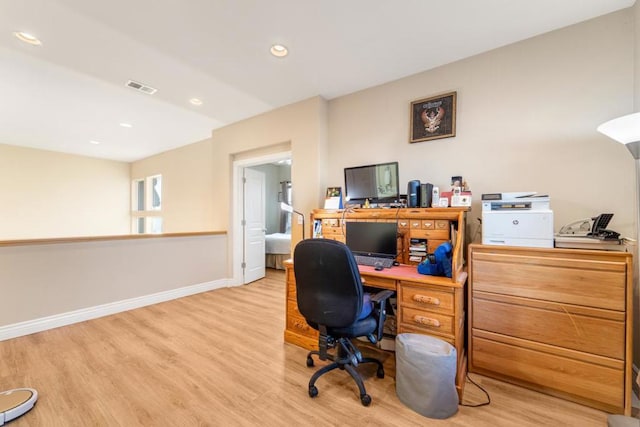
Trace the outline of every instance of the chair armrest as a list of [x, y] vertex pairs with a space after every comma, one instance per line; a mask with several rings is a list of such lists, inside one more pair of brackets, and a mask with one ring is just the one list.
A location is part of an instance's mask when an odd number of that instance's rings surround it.
[[371, 301], [375, 303], [380, 303], [384, 301], [385, 301], [392, 296], [393, 296], [394, 292], [390, 290], [383, 290], [371, 296]]
[[378, 343], [383, 337], [383, 328], [386, 317], [386, 303], [389, 298], [393, 296], [394, 292], [390, 290], [383, 290], [371, 296], [371, 301], [375, 304], [379, 305], [379, 307], [374, 309], [377, 314], [378, 322], [377, 334], [375, 338]]

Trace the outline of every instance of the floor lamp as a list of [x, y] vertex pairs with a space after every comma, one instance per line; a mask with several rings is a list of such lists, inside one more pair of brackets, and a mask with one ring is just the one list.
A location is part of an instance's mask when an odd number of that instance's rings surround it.
[[[636, 182], [636, 222], [638, 229], [638, 234], [640, 234], [640, 160], [640, 112], [613, 119], [600, 125], [596, 130], [612, 139], [625, 145], [635, 160]], [[620, 423], [619, 425], [629, 425], [623, 424], [625, 419], [634, 419], [620, 415], [608, 415], [608, 425], [617, 425], [616, 422]], [[640, 377], [637, 380], [640, 386]]]
[[304, 241], [305, 237], [305, 218], [304, 214], [298, 211], [294, 210], [292, 206], [286, 203], [282, 202], [281, 202], [280, 206], [282, 211], [288, 212], [290, 213], [294, 213], [298, 215], [302, 218], [302, 238]]
[[37, 400], [38, 395], [36, 390], [28, 388], [20, 388], [7, 391], [0, 392], [0, 426], [4, 425], [4, 423], [12, 420], [22, 415], [32, 409]]

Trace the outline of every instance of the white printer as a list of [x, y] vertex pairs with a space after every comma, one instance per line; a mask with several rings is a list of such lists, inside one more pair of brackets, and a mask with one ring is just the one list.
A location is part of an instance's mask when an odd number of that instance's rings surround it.
[[546, 195], [538, 195], [534, 192], [507, 192], [505, 193], [496, 193], [482, 194], [482, 243], [488, 245], [525, 246], [550, 248], [554, 247], [553, 218], [553, 213], [550, 207], [550, 198]]

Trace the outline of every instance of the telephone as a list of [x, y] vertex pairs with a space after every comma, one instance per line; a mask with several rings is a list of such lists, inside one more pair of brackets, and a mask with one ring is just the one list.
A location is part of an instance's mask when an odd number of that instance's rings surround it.
[[604, 240], [615, 240], [619, 239], [620, 234], [612, 230], [606, 229], [607, 224], [608, 225], [614, 214], [610, 213], [603, 213], [595, 217], [582, 219], [563, 226], [557, 235], [562, 236], [589, 237]]

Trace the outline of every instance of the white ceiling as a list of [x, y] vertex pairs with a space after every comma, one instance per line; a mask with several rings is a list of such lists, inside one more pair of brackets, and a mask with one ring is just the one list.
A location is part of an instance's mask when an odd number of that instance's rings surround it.
[[[0, 0], [0, 143], [38, 148], [125, 161], [132, 161], [209, 137], [213, 129], [316, 95], [329, 99], [391, 81], [565, 26], [632, 6], [635, 0], [439, 0], [107, 0]], [[26, 45], [12, 36], [15, 31], [29, 32], [42, 40], [42, 47]], [[131, 79], [159, 89], [155, 95], [142, 94], [124, 86]], [[287, 45], [291, 54], [282, 60], [271, 56], [268, 49], [274, 42]], [[197, 108], [187, 101], [195, 96], [205, 102]], [[122, 121], [134, 125], [129, 129], [118, 126]]]

